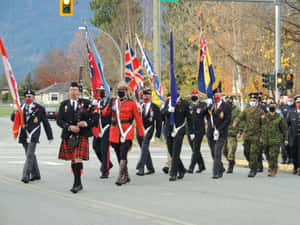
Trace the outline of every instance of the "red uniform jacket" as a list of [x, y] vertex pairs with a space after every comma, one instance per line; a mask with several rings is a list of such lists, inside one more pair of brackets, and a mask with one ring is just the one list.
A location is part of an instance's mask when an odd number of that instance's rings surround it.
[[[119, 113], [123, 132], [124, 132], [129, 128], [132, 123], [128, 122], [129, 121], [135, 119], [136, 124], [139, 136], [144, 136], [144, 131], [141, 116], [137, 106], [136, 102], [135, 102], [131, 100], [125, 100], [121, 102], [119, 101], [121, 100], [113, 100], [112, 105], [112, 107], [107, 107], [102, 111], [102, 115], [105, 116], [109, 116], [107, 115], [112, 114], [112, 123], [110, 129], [110, 136], [109, 141], [113, 143], [119, 143], [120, 141], [120, 132], [117, 121], [116, 106], [115, 101], [118, 101]], [[131, 129], [128, 133], [125, 139], [126, 140], [132, 140], [134, 137], [134, 131], [135, 129], [133, 125]]]

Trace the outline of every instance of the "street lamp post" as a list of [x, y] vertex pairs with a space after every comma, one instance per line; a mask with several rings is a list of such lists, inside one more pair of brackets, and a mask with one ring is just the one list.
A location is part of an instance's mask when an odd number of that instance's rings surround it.
[[[120, 48], [116, 41], [113, 39], [111, 35], [99, 28], [98, 29], [98, 30], [96, 29], [98, 28], [91, 28], [94, 29], [103, 33], [104, 34], [110, 38], [118, 51], [120, 56], [120, 77], [122, 81], [123, 77], [123, 62], [122, 53]], [[83, 26], [78, 27], [79, 30], [87, 30], [87, 29], [86, 25], [85, 27]], [[90, 29], [89, 27], [88, 29]]]

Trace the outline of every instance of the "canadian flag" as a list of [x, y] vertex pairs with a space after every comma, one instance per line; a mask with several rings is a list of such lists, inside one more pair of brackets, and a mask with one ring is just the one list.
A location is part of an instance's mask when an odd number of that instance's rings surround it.
[[20, 100], [18, 92], [17, 85], [12, 69], [10, 62], [9, 63], [8, 57], [3, 44], [1, 37], [0, 38], [0, 51], [2, 62], [3, 62], [4, 70], [8, 85], [13, 99], [18, 109], [16, 112], [13, 127], [13, 135], [14, 139], [16, 139], [18, 135], [20, 127], [24, 127], [24, 121], [23, 112], [20, 105]]

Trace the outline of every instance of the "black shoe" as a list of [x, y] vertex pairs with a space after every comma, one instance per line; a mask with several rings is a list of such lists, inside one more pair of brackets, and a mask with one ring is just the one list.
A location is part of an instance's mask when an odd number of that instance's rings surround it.
[[193, 170], [192, 169], [188, 169], [187, 172], [188, 173], [193, 174]]
[[288, 159], [287, 164], [291, 164], [292, 163], [292, 159]]
[[280, 163], [281, 164], [286, 164], [287, 163], [286, 159], [282, 159]]
[[40, 175], [39, 177], [33, 177], [29, 180], [31, 181], [40, 180], [41, 179]]
[[29, 184], [29, 180], [27, 179], [21, 179], [22, 182], [27, 184], [28, 182]]
[[219, 179], [220, 177], [220, 176], [216, 174], [214, 175], [213, 175], [212, 179]]
[[100, 177], [100, 179], [105, 179], [109, 177], [108, 174], [109, 173], [102, 173]]
[[230, 159], [227, 171], [227, 174], [232, 174], [233, 172], [233, 170], [235, 162], [231, 160]]
[[255, 177], [256, 173], [254, 170], [250, 170], [250, 173], [249, 171], [248, 177], [252, 177], [251, 178]]
[[295, 175], [297, 174], [297, 170], [295, 168], [293, 171], [294, 176]]
[[71, 192], [76, 193], [82, 190], [83, 188], [83, 186], [82, 185], [79, 185], [75, 186], [71, 189], [70, 190]]
[[140, 176], [144, 176], [144, 171], [141, 171], [141, 170], [137, 172], [136, 175]]
[[163, 167], [163, 169], [162, 169], [165, 174], [168, 174], [169, 172], [169, 168], [167, 167]]
[[149, 171], [144, 174], [146, 175], [150, 175], [155, 173], [155, 170], [153, 169], [151, 170], [149, 170]]
[[176, 181], [176, 176], [170, 176], [169, 181]]
[[179, 172], [179, 175], [176, 177], [179, 179], [183, 179], [185, 174], [185, 170], [184, 172]]
[[202, 168], [200, 168], [200, 169], [196, 171], [196, 173], [200, 173], [206, 170], [206, 168], [204, 167]]

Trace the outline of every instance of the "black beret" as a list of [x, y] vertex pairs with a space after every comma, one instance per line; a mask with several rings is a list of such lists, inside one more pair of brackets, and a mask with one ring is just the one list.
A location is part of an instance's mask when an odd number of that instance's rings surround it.
[[82, 91], [82, 87], [79, 83], [78, 81], [73, 81], [72, 83], [71, 81], [70, 87], [78, 87], [81, 93]]
[[143, 91], [143, 95], [151, 95], [152, 94], [152, 90], [150, 89], [146, 89], [144, 90]]

